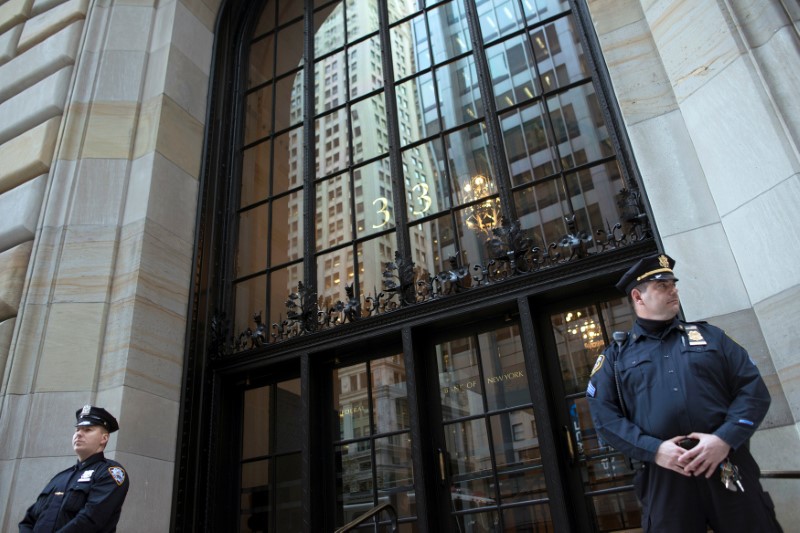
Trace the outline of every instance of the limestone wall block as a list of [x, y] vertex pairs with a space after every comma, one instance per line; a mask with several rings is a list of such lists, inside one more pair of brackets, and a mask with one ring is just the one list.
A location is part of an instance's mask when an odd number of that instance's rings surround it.
[[0, 65], [1, 65], [11, 60], [16, 54], [17, 46], [22, 29], [22, 24], [15, 26], [4, 33], [0, 34]]
[[0, 104], [0, 142], [5, 142], [44, 122], [49, 119], [63, 114], [67, 91], [72, 73], [72, 66], [67, 66], [31, 87]]
[[49, 170], [52, 160], [61, 117], [55, 117], [5, 143], [0, 146], [0, 159], [3, 163], [0, 167], [0, 193], [7, 191]]
[[0, 101], [6, 100], [50, 76], [64, 67], [74, 64], [82, 28], [82, 22], [75, 22], [53, 36], [16, 57], [0, 67]]
[[0, 195], [0, 233], [0, 252], [7, 250], [25, 241], [33, 240], [41, 207], [47, 176], [42, 175]]
[[25, 277], [32, 248], [33, 241], [28, 241], [4, 252], [0, 253], [0, 321], [16, 316], [21, 298]]
[[26, 22], [19, 40], [19, 50], [24, 51], [38, 44], [67, 26], [76, 21], [85, 19], [89, 4], [89, 0], [70, 0], [38, 15]]
[[105, 322], [106, 305], [102, 303], [88, 303], [55, 303], [50, 306], [41, 354], [35, 381], [35, 392], [89, 391], [95, 389], [95, 375], [100, 354], [101, 336]]
[[8, 0], [7, 2], [0, 4], [0, 33], [6, 32], [10, 28], [26, 20], [30, 14], [33, 0]]
[[0, 375], [4, 375], [8, 355], [10, 352], [10, 348], [14, 327], [16, 322], [16, 318], [11, 318], [0, 322]]

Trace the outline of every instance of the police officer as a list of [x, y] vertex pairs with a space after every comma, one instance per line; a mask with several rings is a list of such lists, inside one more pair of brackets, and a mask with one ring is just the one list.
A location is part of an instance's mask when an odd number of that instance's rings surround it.
[[37, 500], [27, 511], [19, 527], [19, 532], [81, 532], [114, 532], [129, 486], [129, 479], [126, 471], [118, 462], [105, 458], [103, 452], [108, 442], [110, 434], [120, 429], [117, 420], [103, 408], [87, 405], [76, 412], [76, 429], [72, 439], [73, 448], [78, 457], [76, 465], [57, 474], [42, 491]]
[[599, 356], [592, 371], [587, 390], [587, 397], [595, 428], [606, 442], [631, 459], [641, 462], [634, 479], [635, 490], [643, 508], [642, 526], [645, 532], [706, 532], [709, 527], [717, 533], [768, 532], [782, 531], [775, 518], [772, 501], [759, 482], [760, 470], [747, 448], [748, 441], [766, 414], [770, 403], [770, 396], [757, 368], [745, 350], [718, 328], [704, 322], [685, 322], [677, 318], [680, 306], [672, 258], [659, 254], [640, 260], [622, 276], [616, 288], [628, 294], [637, 318], [630, 333], [619, 338]]

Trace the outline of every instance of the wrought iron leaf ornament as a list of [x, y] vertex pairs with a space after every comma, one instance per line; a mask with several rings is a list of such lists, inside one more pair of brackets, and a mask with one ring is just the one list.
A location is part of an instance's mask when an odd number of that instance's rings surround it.
[[414, 290], [414, 262], [407, 260], [401, 256], [399, 251], [395, 251], [395, 262], [387, 262], [383, 275], [384, 290], [389, 294], [388, 298], [390, 301], [397, 298], [402, 306], [417, 302], [416, 293]]
[[[356, 294], [353, 284], [345, 285], [345, 297], [326, 309], [320, 309], [316, 293], [299, 281], [297, 291], [288, 296], [286, 319], [272, 324], [272, 340], [276, 342], [353, 322], [399, 309], [501, 282], [512, 277], [531, 274], [553, 266], [570, 262], [653, 238], [653, 232], [641, 202], [641, 196], [637, 190], [623, 188], [616, 196], [621, 215], [620, 220], [606, 229], [587, 230], [580, 228], [574, 214], [564, 217], [565, 234], [555, 241], [540, 245], [532, 230], [523, 230], [518, 220], [509, 221], [503, 218], [500, 225], [492, 229], [484, 243], [489, 260], [484, 264], [459, 264], [460, 253], [448, 258], [449, 269], [432, 275], [395, 251], [395, 261], [387, 262], [383, 274], [383, 291], [373, 288], [372, 294]], [[228, 326], [224, 314], [213, 317], [211, 325], [211, 344], [213, 352], [221, 355], [255, 348], [266, 344], [266, 329], [259, 312], [253, 315], [254, 326], [248, 327], [235, 338], [226, 339]]]

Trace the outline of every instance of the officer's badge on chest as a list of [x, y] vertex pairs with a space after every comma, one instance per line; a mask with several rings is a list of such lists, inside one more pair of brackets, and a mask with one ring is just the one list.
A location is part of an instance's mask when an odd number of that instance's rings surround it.
[[693, 325], [686, 325], [685, 329], [690, 346], [700, 346], [707, 345], [707, 342], [702, 335], [697, 326]]
[[94, 471], [95, 470], [86, 470], [81, 473], [81, 477], [76, 481], [79, 482], [87, 482], [91, 481], [92, 475]]

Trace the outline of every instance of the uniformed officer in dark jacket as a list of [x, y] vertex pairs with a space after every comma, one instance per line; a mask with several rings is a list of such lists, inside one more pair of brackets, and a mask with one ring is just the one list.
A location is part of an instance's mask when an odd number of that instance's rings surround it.
[[634, 480], [635, 490], [643, 508], [642, 526], [646, 532], [706, 532], [709, 527], [717, 533], [767, 532], [782, 531], [775, 518], [772, 501], [759, 483], [760, 469], [747, 449], [748, 441], [766, 414], [770, 403], [770, 396], [756, 366], [745, 350], [718, 328], [704, 322], [685, 322], [677, 318], [680, 302], [671, 258], [661, 253], [638, 261], [621, 279], [616, 287], [628, 294], [637, 318], [632, 330], [606, 349], [596, 362], [589, 381], [587, 397], [595, 427], [602, 439], [640, 465]]
[[127, 472], [118, 462], [105, 458], [103, 453], [111, 433], [119, 429], [117, 420], [103, 408], [86, 405], [76, 412], [76, 428], [72, 441], [74, 450], [78, 457], [78, 464], [57, 474], [42, 491], [37, 500], [27, 511], [19, 527], [19, 532], [55, 532], [64, 533], [115, 532], [122, 506], [129, 488], [129, 480]]

